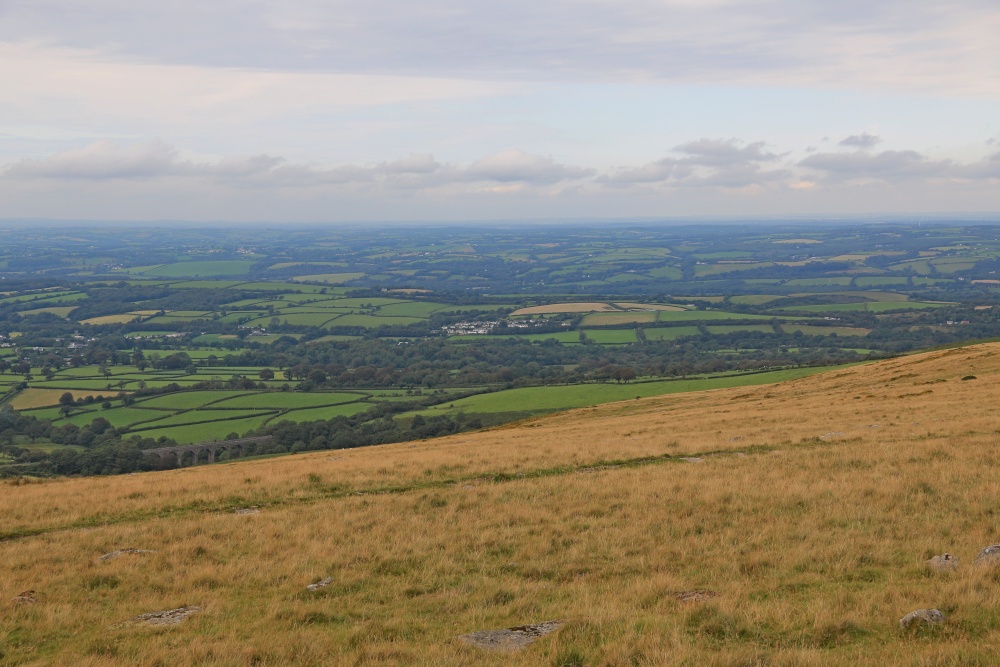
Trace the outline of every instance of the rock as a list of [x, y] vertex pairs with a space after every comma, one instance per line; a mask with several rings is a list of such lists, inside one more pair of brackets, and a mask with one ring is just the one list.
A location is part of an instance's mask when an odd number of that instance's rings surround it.
[[681, 591], [672, 594], [682, 602], [701, 602], [718, 597], [720, 593], [710, 590], [693, 590], [689, 591]]
[[991, 565], [1000, 563], [1000, 544], [994, 544], [983, 549], [974, 561], [974, 565]]
[[704, 459], [699, 457], [683, 457], [680, 459], [687, 462], [696, 463], [701, 463], [705, 460]]
[[938, 609], [920, 609], [911, 612], [902, 617], [899, 622], [900, 629], [905, 630], [910, 628], [915, 625], [937, 625], [943, 623], [946, 619], [945, 615]]
[[154, 550], [149, 550], [130, 548], [125, 548], [105, 554], [99, 557], [98, 560], [103, 561], [109, 560], [117, 557], [121, 555], [128, 555], [126, 554], [137, 555], [155, 553], [157, 552]]
[[551, 633], [563, 625], [566, 621], [548, 621], [539, 623], [498, 630], [476, 632], [460, 636], [459, 639], [476, 647], [488, 650], [519, 650], [525, 648], [539, 638]]
[[257, 506], [250, 506], [252, 507], [238, 508], [233, 512], [238, 515], [249, 515], [258, 514], [260, 511]]
[[195, 606], [189, 606], [165, 611], [148, 613], [134, 617], [130, 622], [137, 623], [141, 623], [152, 626], [171, 625], [179, 624], [190, 616], [201, 611], [201, 607]]
[[938, 555], [926, 561], [927, 566], [932, 570], [939, 571], [956, 571], [959, 565], [959, 559], [948, 553]]
[[28, 590], [20, 593], [12, 599], [16, 605], [28, 605], [35, 604], [38, 600], [38, 593], [34, 590]]
[[315, 591], [327, 586], [333, 581], [332, 577], [328, 577], [312, 584], [307, 585], [307, 590], [311, 591]]

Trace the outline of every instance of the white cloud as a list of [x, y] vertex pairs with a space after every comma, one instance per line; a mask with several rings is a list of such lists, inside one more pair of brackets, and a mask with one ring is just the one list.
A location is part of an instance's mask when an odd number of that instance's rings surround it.
[[666, 157], [641, 165], [608, 170], [573, 164], [515, 149], [501, 151], [464, 164], [442, 161], [429, 154], [414, 154], [386, 162], [324, 164], [297, 162], [267, 154], [214, 158], [191, 155], [163, 141], [126, 144], [104, 141], [42, 157], [18, 159], [0, 167], [0, 218], [17, 216], [131, 219], [327, 220], [513, 217], [686, 214], [845, 212], [899, 209], [919, 201], [936, 211], [1000, 209], [1000, 152], [965, 161], [935, 159], [915, 150], [813, 152], [800, 160], [761, 141], [703, 138], [678, 144]]
[[786, 179], [789, 173], [783, 169], [764, 169], [763, 164], [778, 161], [782, 156], [766, 150], [766, 143], [761, 141], [745, 144], [737, 139], [712, 139], [704, 138], [677, 146], [672, 151], [681, 157], [666, 157], [637, 168], [619, 170], [598, 179], [601, 183], [616, 186], [644, 183], [663, 183], [691, 187], [717, 187], [737, 189], [763, 185]]
[[539, 184], [550, 184], [565, 180], [585, 178], [594, 174], [595, 170], [562, 165], [547, 157], [531, 155], [520, 150], [512, 149], [478, 160], [465, 170], [465, 174], [472, 180], [479, 180], [505, 182], [523, 182]]
[[851, 135], [840, 141], [838, 145], [847, 147], [851, 147], [861, 149], [865, 149], [872, 148], [882, 142], [881, 137], [866, 132], [856, 135]]
[[811, 155], [800, 161], [798, 165], [822, 174], [828, 181], [846, 181], [860, 179], [876, 179], [884, 181], [896, 181], [956, 175], [954, 163], [948, 160], [933, 160], [912, 149], [901, 151], [884, 151], [874, 154], [860, 151], [848, 153], [819, 153]]

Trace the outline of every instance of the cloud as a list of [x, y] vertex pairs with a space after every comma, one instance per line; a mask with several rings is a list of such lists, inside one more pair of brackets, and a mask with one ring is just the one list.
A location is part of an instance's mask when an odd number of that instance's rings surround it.
[[883, 141], [877, 136], [866, 132], [858, 135], [851, 135], [840, 141], [838, 145], [848, 147], [852, 147], [862, 149], [867, 149], [872, 148]]
[[494, 181], [503, 183], [518, 182], [541, 184], [552, 184], [560, 181], [586, 178], [595, 174], [595, 170], [591, 169], [568, 166], [557, 163], [550, 158], [528, 154], [520, 150], [514, 149], [501, 152], [474, 162], [464, 172], [467, 177], [472, 180]]
[[612, 186], [658, 183], [702, 187], [709, 186], [738, 189], [775, 182], [788, 176], [788, 171], [781, 169], [764, 169], [762, 165], [776, 161], [783, 157], [766, 149], [767, 143], [762, 141], [745, 144], [737, 139], [717, 139], [704, 138], [676, 146], [673, 150], [679, 157], [666, 157], [636, 168], [618, 170], [614, 173], [600, 177], [597, 181]]
[[105, 50], [122, 59], [218, 69], [239, 68], [288, 72], [301, 71], [519, 80], [681, 81], [812, 85], [876, 89], [937, 90], [997, 96], [1000, 86], [996, 68], [996, 35], [1000, 30], [1000, 9], [994, 0], [956, 0], [947, 4], [904, 0], [819, 2], [788, 0], [712, 0], [621, 0], [617, 2], [510, 0], [504, 3], [472, 3], [462, 0], [331, 2], [326, 0], [240, 1], [141, 3], [117, 0], [81, 3], [70, 0], [37, 0], [6, 4], [0, 24], [0, 41], [42, 41], [57, 46]]
[[177, 151], [163, 142], [156, 141], [138, 145], [123, 147], [108, 141], [99, 141], [81, 149], [67, 151], [42, 159], [24, 158], [9, 166], [4, 172], [7, 177], [19, 179], [44, 178], [94, 180], [145, 178], [159, 176], [178, 167]]
[[193, 179], [210, 180], [234, 186], [305, 187], [373, 183], [378, 183], [394, 188], [429, 188], [453, 183], [488, 182], [507, 184], [548, 185], [569, 180], [577, 180], [593, 176], [595, 170], [560, 164], [549, 157], [533, 155], [520, 150], [508, 150], [480, 159], [465, 167], [443, 164], [429, 154], [412, 154], [402, 159], [369, 165], [346, 164], [332, 167], [289, 163], [281, 157], [264, 155], [225, 157], [214, 161], [183, 158], [177, 149], [161, 141], [132, 145], [122, 145], [107, 141], [99, 141], [81, 149], [66, 151], [41, 159], [20, 159], [0, 171], [0, 176], [14, 180], [86, 180], [101, 181], [165, 179]]
[[848, 181], [858, 179], [875, 179], [883, 181], [899, 181], [919, 178], [957, 176], [954, 162], [947, 160], [933, 160], [916, 151], [910, 150], [884, 151], [874, 154], [860, 151], [851, 153], [819, 153], [811, 155], [798, 162], [798, 166], [820, 173], [829, 181]]

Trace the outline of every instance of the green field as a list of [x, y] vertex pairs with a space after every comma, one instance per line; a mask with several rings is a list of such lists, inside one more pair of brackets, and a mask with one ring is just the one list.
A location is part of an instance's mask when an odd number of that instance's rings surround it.
[[766, 315], [759, 315], [738, 313], [710, 310], [688, 310], [684, 311], [660, 311], [657, 313], [659, 322], [702, 321], [735, 320], [769, 320], [773, 317]]
[[611, 326], [636, 323], [636, 324], [656, 322], [658, 312], [629, 312], [625, 313], [607, 312], [599, 312], [597, 313], [591, 313], [583, 317], [581, 321], [581, 325], [586, 327], [595, 326]]
[[274, 418], [275, 423], [285, 420], [296, 422], [303, 422], [324, 420], [328, 420], [338, 416], [349, 416], [367, 411], [373, 407], [373, 403], [361, 402], [325, 407], [311, 408], [291, 411]]
[[216, 261], [195, 261], [171, 263], [152, 267], [138, 267], [128, 270], [129, 273], [152, 277], [174, 278], [208, 276], [231, 276], [246, 275], [250, 270], [252, 263], [248, 261], [236, 260], [220, 260]]
[[643, 329], [646, 339], [651, 341], [674, 340], [681, 337], [690, 336], [695, 336], [701, 334], [697, 326], [680, 326], [678, 327], [665, 327], [647, 328]]
[[240, 435], [259, 427], [273, 416], [269, 414], [260, 416], [234, 420], [203, 423], [152, 429], [135, 432], [145, 438], [157, 438], [164, 437], [171, 438], [182, 444], [198, 443], [225, 439], [227, 435], [234, 432]]
[[895, 310], [920, 309], [934, 308], [947, 306], [953, 304], [907, 301], [882, 301], [876, 302], [841, 303], [798, 306], [779, 309], [783, 312], [790, 312], [797, 311], [814, 313], [819, 312], [837, 312], [854, 311], [883, 312]]
[[610, 329], [608, 330], [584, 330], [583, 332], [589, 340], [599, 344], [612, 344], [616, 345], [633, 343], [637, 342], [636, 332], [632, 329]]
[[602, 383], [565, 386], [533, 387], [477, 395], [417, 411], [426, 416], [442, 414], [471, 413], [540, 413], [573, 408], [586, 407], [608, 402], [692, 391], [773, 383], [803, 377], [830, 369], [830, 367], [816, 368], [803, 368], [707, 379], [671, 380], [625, 384]]
[[768, 295], [762, 294], [760, 295], [739, 295], [731, 297], [730, 301], [735, 304], [754, 305], [762, 305], [785, 298], [785, 297], [777, 295]]
[[708, 331], [713, 334], [726, 334], [746, 332], [774, 333], [774, 328], [770, 325], [717, 325], [715, 326], [707, 326]]
[[852, 327], [826, 327], [806, 325], [782, 325], [782, 329], [789, 333], [799, 332], [809, 335], [827, 335], [835, 334], [839, 336], [866, 336], [871, 331], [867, 329]]
[[240, 396], [250, 393], [243, 391], [185, 391], [156, 396], [136, 402], [137, 406], [146, 408], [185, 409], [199, 408], [209, 403], [232, 397]]
[[291, 409], [342, 404], [360, 400], [366, 398], [366, 394], [341, 392], [304, 393], [300, 392], [268, 392], [249, 394], [226, 399], [213, 404], [213, 408], [252, 408], [275, 409]]

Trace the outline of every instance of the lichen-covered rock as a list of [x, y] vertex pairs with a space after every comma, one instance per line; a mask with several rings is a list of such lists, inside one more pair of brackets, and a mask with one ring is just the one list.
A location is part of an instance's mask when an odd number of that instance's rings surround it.
[[460, 640], [483, 649], [492, 650], [516, 650], [525, 648], [539, 638], [553, 632], [563, 625], [565, 621], [549, 621], [539, 623], [509, 628], [501, 630], [481, 631], [459, 636]]
[[984, 547], [973, 563], [976, 565], [992, 565], [1000, 563], [1000, 544], [995, 544], [990, 546]]
[[937, 571], [956, 571], [959, 565], [959, 559], [948, 553], [938, 555], [926, 561], [927, 566], [932, 570]]
[[201, 611], [201, 607], [197, 606], [190, 606], [158, 612], [153, 612], [140, 615], [131, 619], [131, 623], [139, 623], [152, 626], [172, 625], [179, 624], [193, 614]]
[[715, 591], [704, 589], [697, 589], [699, 590], [681, 591], [674, 593], [674, 595], [680, 602], [703, 602], [718, 597], [719, 593]]
[[103, 561], [112, 559], [122, 555], [138, 555], [156, 553], [156, 550], [151, 550], [131, 548], [123, 548], [125, 549], [116, 550], [98, 557], [98, 560]]
[[901, 630], [907, 630], [914, 626], [929, 625], [937, 625], [943, 623], [946, 619], [945, 615], [938, 609], [920, 609], [911, 612], [902, 617], [899, 622], [899, 626]]
[[327, 577], [312, 584], [306, 586], [307, 590], [311, 591], [315, 591], [327, 586], [333, 581], [333, 577]]

